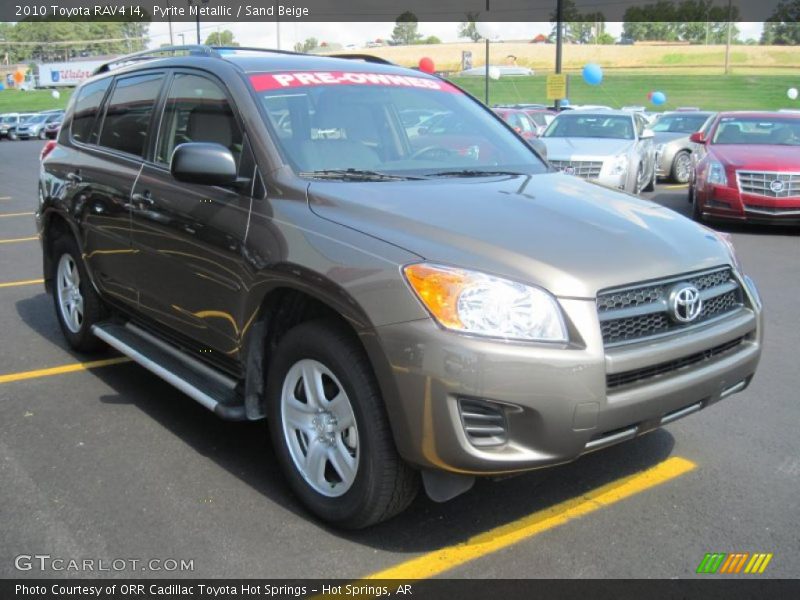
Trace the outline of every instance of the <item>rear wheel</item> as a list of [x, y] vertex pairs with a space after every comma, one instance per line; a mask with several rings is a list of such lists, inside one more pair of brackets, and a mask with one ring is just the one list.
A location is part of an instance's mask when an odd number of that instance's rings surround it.
[[52, 291], [56, 312], [63, 334], [72, 348], [82, 352], [94, 352], [105, 347], [104, 343], [92, 334], [91, 327], [102, 320], [105, 315], [105, 310], [101, 300], [90, 281], [75, 240], [70, 235], [63, 235], [55, 240], [53, 247], [52, 263], [54, 267]]
[[18, 140], [18, 137], [16, 133], [15, 132], [11, 132], [8, 134], [9, 140], [14, 141]]
[[673, 181], [680, 184], [684, 184], [689, 181], [691, 174], [691, 158], [690, 153], [686, 151], [682, 151], [676, 155], [673, 161], [671, 172], [671, 176]]
[[309, 510], [324, 520], [344, 528], [362, 528], [387, 519], [404, 510], [416, 495], [419, 485], [418, 474], [407, 465], [397, 453], [378, 387], [365, 354], [350, 332], [334, 321], [321, 320], [301, 324], [287, 333], [276, 348], [267, 379], [267, 395], [270, 433], [277, 456], [292, 489]]

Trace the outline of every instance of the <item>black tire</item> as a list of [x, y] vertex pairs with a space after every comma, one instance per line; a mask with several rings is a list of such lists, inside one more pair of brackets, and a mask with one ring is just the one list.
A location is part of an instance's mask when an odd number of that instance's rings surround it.
[[[67, 234], [59, 237], [53, 242], [52, 253], [52, 293], [56, 314], [63, 333], [70, 346], [76, 351], [90, 353], [105, 349], [105, 344], [91, 332], [91, 327], [95, 324], [104, 320], [107, 313], [106, 309], [91, 282], [76, 242], [72, 236]], [[67, 323], [63, 314], [59, 297], [59, 279], [58, 270], [62, 257], [69, 255], [78, 271], [80, 280], [78, 289], [83, 302], [83, 313], [80, 325], [74, 332]]]
[[651, 192], [655, 190], [656, 184], [656, 175], [655, 166], [654, 164], [652, 176], [648, 183], [644, 187], [642, 191], [645, 192]]
[[[680, 184], [685, 184], [689, 182], [691, 178], [691, 159], [690, 152], [686, 151], [681, 151], [674, 157], [671, 169], [670, 176], [673, 182]], [[683, 161], [690, 161], [684, 174], [682, 165]]]
[[18, 137], [16, 133], [9, 133], [8, 137], [10, 141], [17, 141], [18, 139]]
[[43, 128], [38, 134], [38, 138], [39, 140], [43, 140], [47, 139], [47, 135], [45, 130]]
[[705, 223], [706, 219], [703, 214], [699, 206], [699, 202], [697, 200], [696, 193], [693, 187], [690, 190], [690, 201], [692, 205], [692, 219], [699, 223]]
[[[367, 357], [352, 333], [336, 321], [316, 320], [299, 325], [288, 332], [279, 343], [268, 371], [266, 391], [268, 420], [273, 445], [279, 462], [292, 489], [306, 507], [321, 519], [341, 528], [354, 529], [363, 528], [388, 519], [404, 510], [414, 500], [419, 488], [419, 475], [404, 462], [397, 452], [379, 389]], [[353, 409], [358, 441], [357, 467], [352, 485], [339, 497], [328, 497], [314, 489], [304, 477], [292, 457], [284, 430], [281, 399], [285, 380], [293, 367], [301, 360], [317, 361], [326, 367], [341, 383]]]

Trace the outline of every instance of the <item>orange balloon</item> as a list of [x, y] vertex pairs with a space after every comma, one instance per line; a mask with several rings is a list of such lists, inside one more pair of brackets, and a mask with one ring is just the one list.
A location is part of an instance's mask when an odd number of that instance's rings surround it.
[[19, 84], [23, 83], [25, 79], [25, 75], [23, 71], [16, 71], [13, 76], [14, 82], [18, 84]]

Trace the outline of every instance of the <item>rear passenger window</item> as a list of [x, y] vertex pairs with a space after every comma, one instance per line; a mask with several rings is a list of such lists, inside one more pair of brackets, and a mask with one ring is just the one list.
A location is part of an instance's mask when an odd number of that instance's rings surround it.
[[238, 165], [242, 151], [242, 133], [237, 123], [232, 109], [225, 93], [219, 85], [205, 77], [191, 74], [177, 74], [174, 78], [168, 95], [161, 126], [156, 157], [156, 162], [169, 165], [174, 148], [180, 144], [190, 142], [218, 143], [231, 150]]
[[71, 128], [71, 135], [74, 140], [85, 143], [96, 143], [98, 133], [92, 131], [99, 109], [100, 105], [111, 82], [111, 78], [107, 78], [84, 86], [79, 92], [73, 113]]
[[163, 74], [149, 74], [147, 75], [135, 76], [118, 80], [111, 96], [103, 123], [99, 145], [140, 157], [144, 157], [151, 116], [163, 79]]

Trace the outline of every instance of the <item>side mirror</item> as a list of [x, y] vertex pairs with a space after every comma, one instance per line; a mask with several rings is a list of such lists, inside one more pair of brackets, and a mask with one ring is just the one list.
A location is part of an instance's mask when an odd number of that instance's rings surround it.
[[537, 138], [532, 138], [525, 141], [544, 159], [547, 160], [547, 147], [545, 143], [541, 140]]
[[705, 144], [706, 140], [705, 136], [703, 132], [695, 132], [690, 135], [690, 141], [694, 143], [703, 144]]
[[178, 145], [173, 152], [170, 168], [171, 173], [177, 180], [189, 183], [220, 186], [232, 185], [237, 182], [237, 172], [235, 160], [230, 150], [220, 144], [212, 143], [191, 142]]
[[652, 129], [646, 128], [645, 128], [640, 136], [640, 139], [650, 139], [654, 138], [655, 135]]

